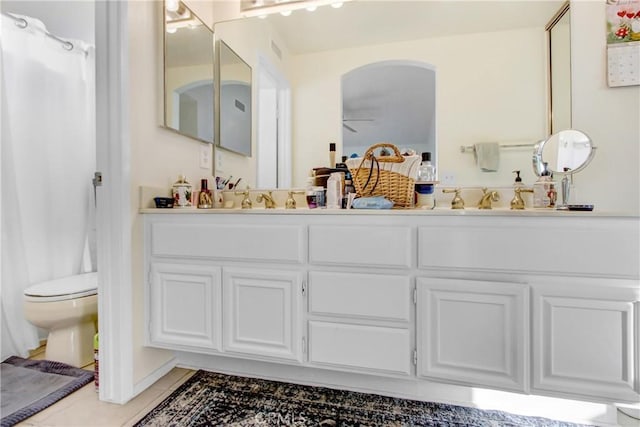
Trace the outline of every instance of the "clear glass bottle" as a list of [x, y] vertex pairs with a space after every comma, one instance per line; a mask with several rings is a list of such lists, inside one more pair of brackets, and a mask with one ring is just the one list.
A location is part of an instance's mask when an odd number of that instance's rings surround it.
[[419, 168], [418, 173], [418, 177], [417, 182], [432, 182], [436, 180], [436, 172], [434, 167], [431, 162], [431, 152], [422, 152], [422, 162]]

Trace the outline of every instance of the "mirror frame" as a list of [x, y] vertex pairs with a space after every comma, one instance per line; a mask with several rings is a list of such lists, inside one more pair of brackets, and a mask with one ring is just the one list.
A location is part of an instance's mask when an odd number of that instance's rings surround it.
[[[545, 27], [547, 38], [547, 71], [548, 83], [547, 87], [548, 105], [548, 109], [547, 113], [548, 117], [548, 134], [551, 135], [561, 130], [554, 127], [554, 107], [553, 78], [553, 65], [554, 55], [552, 41], [553, 30], [563, 17], [570, 16], [570, 1], [567, 0], [550, 20]], [[569, 85], [569, 128], [571, 128], [572, 123], [571, 86], [571, 56], [569, 51], [569, 77], [568, 81]], [[571, 44], [571, 40], [569, 40], [569, 45]]]
[[[212, 140], [200, 138], [198, 136], [183, 132], [173, 127], [168, 123], [167, 80], [167, 34], [167, 18], [166, 14], [167, 0], [162, 1], [162, 33], [163, 46], [162, 53], [163, 97], [162, 106], [163, 104], [162, 127], [176, 133], [207, 144], [214, 144], [216, 139], [215, 126], [216, 105], [215, 102], [215, 92], [212, 102], [213, 113], [211, 118], [212, 134]], [[189, 11], [192, 17], [198, 20], [209, 32], [211, 36], [211, 57], [212, 61], [211, 63], [212, 83], [215, 91], [215, 52], [213, 51], [214, 41], [214, 33], [212, 28], [208, 25], [197, 15], [184, 2], [179, 0], [179, 4]]]

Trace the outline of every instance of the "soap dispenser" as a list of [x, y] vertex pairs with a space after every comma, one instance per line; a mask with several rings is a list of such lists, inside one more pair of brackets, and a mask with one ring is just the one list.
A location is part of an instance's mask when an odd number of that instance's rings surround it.
[[511, 171], [516, 174], [516, 177], [514, 183], [514, 188], [519, 187], [523, 187], [522, 179], [520, 176], [521, 171], [519, 170], [518, 170]]

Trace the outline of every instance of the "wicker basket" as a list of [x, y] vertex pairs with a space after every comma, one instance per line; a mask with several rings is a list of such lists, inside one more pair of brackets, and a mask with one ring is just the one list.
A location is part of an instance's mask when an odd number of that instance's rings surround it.
[[[394, 203], [394, 208], [409, 208], [414, 206], [414, 187], [420, 162], [420, 156], [402, 156], [395, 145], [388, 143], [378, 143], [368, 148], [366, 152], [362, 158], [348, 159], [347, 165], [352, 175], [354, 186], [359, 197], [374, 196], [383, 196]], [[379, 148], [390, 148], [394, 151], [393, 155], [376, 157], [373, 152]]]

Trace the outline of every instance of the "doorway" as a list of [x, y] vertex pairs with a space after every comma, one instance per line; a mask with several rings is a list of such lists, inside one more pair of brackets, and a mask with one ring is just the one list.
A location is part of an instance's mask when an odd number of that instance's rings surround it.
[[257, 188], [286, 188], [291, 186], [291, 113], [290, 86], [285, 76], [265, 57], [260, 54], [258, 64], [257, 89], [257, 123], [256, 153], [257, 162], [256, 167]]

